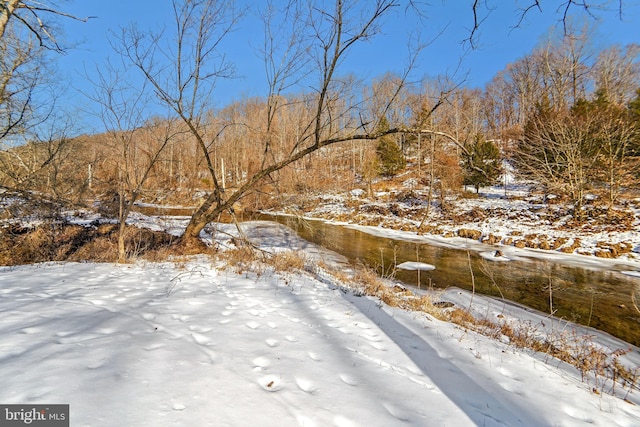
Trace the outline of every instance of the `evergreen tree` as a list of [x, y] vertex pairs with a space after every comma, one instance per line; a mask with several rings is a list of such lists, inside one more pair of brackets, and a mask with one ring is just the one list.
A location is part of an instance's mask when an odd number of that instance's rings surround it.
[[[395, 141], [393, 137], [389, 135], [386, 135], [378, 139], [378, 144], [376, 148], [376, 151], [378, 159], [378, 170], [380, 175], [389, 177], [393, 176], [406, 167], [405, 159], [401, 149]], [[383, 132], [389, 129], [389, 124], [386, 118], [383, 117], [378, 126], [378, 131]]]
[[478, 193], [480, 187], [495, 184], [502, 173], [501, 158], [499, 149], [493, 142], [485, 140], [481, 135], [477, 135], [471, 143], [466, 146], [470, 155], [463, 157], [463, 170], [464, 172], [463, 185], [473, 185]]

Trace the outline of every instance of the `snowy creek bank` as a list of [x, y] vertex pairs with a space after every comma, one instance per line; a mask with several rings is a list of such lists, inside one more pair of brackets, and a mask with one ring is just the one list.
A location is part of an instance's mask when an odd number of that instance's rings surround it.
[[[637, 346], [640, 345], [640, 331], [638, 327], [640, 315], [633, 306], [633, 295], [640, 285], [640, 278], [628, 274], [630, 270], [637, 270], [637, 266], [627, 262], [575, 255], [555, 254], [550, 251], [521, 250], [513, 247], [493, 247], [463, 239], [438, 239], [371, 227], [358, 227], [279, 215], [266, 215], [262, 218], [275, 220], [292, 228], [303, 238], [345, 256], [352, 262], [361, 262], [386, 276], [393, 276], [407, 285], [422, 288], [447, 288], [456, 287], [515, 302], [562, 319], [604, 331]], [[399, 264], [412, 261], [434, 265], [435, 269], [428, 271], [397, 269]]]

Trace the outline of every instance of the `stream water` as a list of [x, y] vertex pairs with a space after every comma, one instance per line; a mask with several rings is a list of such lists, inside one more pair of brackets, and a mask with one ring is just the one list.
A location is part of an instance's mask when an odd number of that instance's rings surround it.
[[[506, 299], [548, 313], [553, 312], [555, 316], [607, 332], [640, 347], [640, 315], [633, 306], [632, 295], [636, 290], [640, 291], [640, 279], [620, 273], [630, 267], [613, 265], [609, 270], [579, 267], [546, 260], [532, 259], [504, 262], [489, 261], [480, 256], [478, 252], [410, 242], [377, 236], [347, 227], [329, 224], [322, 221], [299, 220], [291, 217], [269, 216], [261, 218], [274, 220], [287, 225], [297, 231], [303, 238], [346, 256], [351, 262], [361, 262], [385, 275], [391, 275], [409, 286], [443, 288], [454, 286], [484, 294]], [[404, 261], [418, 261], [434, 265], [437, 269], [430, 271], [407, 271], [394, 268]]]
[[[604, 331], [640, 347], [640, 315], [634, 307], [632, 296], [636, 292], [640, 293], [640, 278], [628, 276], [620, 272], [630, 267], [622, 265], [613, 265], [607, 269], [582, 267], [551, 261], [529, 258], [523, 260], [504, 262], [489, 261], [480, 256], [478, 252], [400, 240], [378, 236], [354, 229], [317, 220], [301, 220], [288, 216], [259, 215], [238, 220], [260, 219], [277, 221], [290, 227], [307, 240], [343, 255], [353, 262], [360, 262], [384, 275], [391, 275], [409, 286], [425, 288], [447, 288], [453, 286], [512, 301], [567, 320]], [[192, 209], [166, 209], [160, 210], [156, 207], [136, 207], [138, 211], [151, 215], [191, 215]], [[417, 261], [434, 265], [435, 271], [408, 271], [394, 268], [404, 261]]]

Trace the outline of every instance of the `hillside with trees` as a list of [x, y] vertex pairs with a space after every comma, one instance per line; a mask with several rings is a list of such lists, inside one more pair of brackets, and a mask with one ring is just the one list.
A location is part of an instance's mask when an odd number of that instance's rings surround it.
[[[124, 223], [137, 202], [195, 207], [180, 245], [197, 248], [201, 229], [224, 213], [293, 210], [324, 193], [364, 190], [373, 198], [376, 190], [405, 191], [402, 183], [410, 179], [414, 208], [412, 226], [418, 233], [436, 229], [434, 215], [449, 216], [467, 185], [475, 189], [504, 183], [507, 170], [545, 200], [563, 200], [576, 228], [606, 210], [613, 220], [630, 215], [640, 176], [640, 69], [638, 45], [595, 47], [588, 22], [581, 26], [564, 16], [562, 30], [552, 30], [534, 51], [508, 65], [483, 88], [466, 88], [464, 81], [441, 76], [410, 80], [415, 65], [410, 62], [403, 74], [388, 73], [368, 81], [358, 81], [339, 73], [341, 62], [357, 44], [370, 41], [381, 32], [381, 21], [399, 2], [380, 0], [360, 10], [337, 3], [333, 12], [306, 7], [303, 1], [281, 10], [271, 8], [261, 16], [265, 31], [263, 59], [269, 80], [268, 92], [262, 97], [248, 97], [216, 109], [207, 101], [215, 95], [215, 81], [232, 76], [232, 67], [216, 49], [247, 12], [226, 2], [174, 1], [174, 23], [178, 38], [172, 42], [153, 32], [131, 26], [112, 33], [112, 47], [122, 65], [106, 64], [98, 69], [91, 93], [85, 94], [97, 110], [106, 131], [87, 135], [51, 103], [37, 104], [52, 82], [45, 77], [52, 53], [64, 50], [47, 26], [32, 25], [31, 18], [85, 19], [66, 15], [56, 4], [44, 9], [31, 2], [9, 2], [3, 11], [2, 62], [4, 82], [0, 89], [0, 181], [6, 198], [20, 193], [68, 206], [97, 206], [120, 223], [119, 258], [124, 261]], [[315, 82], [309, 91], [286, 90], [301, 78]], [[273, 31], [287, 18], [287, 31]]]

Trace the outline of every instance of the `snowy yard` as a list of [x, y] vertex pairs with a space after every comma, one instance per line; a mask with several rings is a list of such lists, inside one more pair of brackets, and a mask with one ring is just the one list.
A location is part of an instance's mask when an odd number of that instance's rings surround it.
[[593, 381], [582, 381], [577, 370], [559, 362], [544, 362], [544, 356], [515, 350], [507, 345], [424, 315], [390, 308], [369, 297], [357, 297], [327, 276], [302, 273], [235, 273], [203, 257], [177, 263], [140, 263], [125, 265], [82, 263], [55, 263], [0, 268], [0, 403], [70, 403], [71, 426], [474, 426], [640, 426], [640, 396], [621, 390], [619, 397], [593, 392]]

